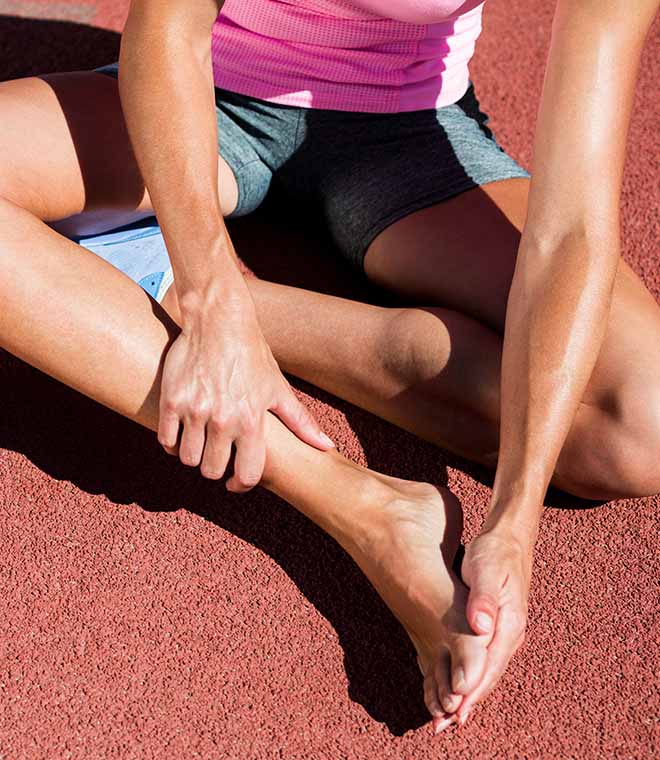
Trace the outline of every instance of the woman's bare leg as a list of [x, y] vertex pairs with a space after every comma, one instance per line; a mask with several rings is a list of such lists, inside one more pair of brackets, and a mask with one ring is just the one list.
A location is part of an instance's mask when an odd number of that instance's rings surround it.
[[[403, 217], [382, 231], [372, 242], [365, 257], [365, 271], [372, 281], [399, 294], [405, 301], [438, 306], [450, 341], [449, 364], [455, 370], [449, 390], [458, 406], [476, 414], [490, 431], [491, 446], [487, 451], [491, 466], [495, 467], [499, 422], [499, 370], [506, 309], [521, 233], [526, 216], [529, 179], [510, 179], [486, 185]], [[660, 396], [658, 346], [660, 339], [660, 306], [625, 261], [620, 258], [606, 333], [596, 365], [557, 463], [553, 484], [586, 498], [609, 499], [651, 495], [660, 492], [660, 471], [656, 454], [660, 440]]]
[[[59, 234], [56, 228], [66, 234], [112, 227], [152, 212], [150, 199], [139, 174], [125, 129], [115, 79], [91, 72], [76, 72], [0, 83], [0, 112], [4, 115], [0, 148], [0, 345], [53, 377], [141, 424], [156, 430], [161, 366], [165, 352], [178, 332], [176, 324], [139, 287], [107, 263]], [[351, 554], [407, 629], [415, 644], [425, 677], [425, 698], [437, 726], [446, 716], [438, 700], [455, 709], [461, 697], [448, 704], [452, 671], [464, 670], [463, 684], [453, 684], [465, 694], [478, 678], [485, 659], [485, 644], [468, 631], [464, 611], [466, 588], [449, 570], [460, 537], [461, 513], [459, 502], [449, 491], [373, 473], [332, 452], [324, 453], [306, 446], [273, 416], [268, 415], [267, 458], [263, 484], [292, 503], [340, 542]], [[219, 192], [223, 214], [229, 213], [236, 203], [237, 185], [226, 162], [219, 156]]]
[[[249, 282], [264, 333], [282, 369], [376, 414], [429, 441], [492, 468], [496, 467], [499, 437], [501, 333], [478, 320], [451, 308], [383, 308], [251, 278]], [[558, 461], [551, 484], [584, 498], [605, 499], [648, 495], [660, 491], [660, 469], [650, 460], [660, 441], [660, 421], [657, 415], [659, 389], [652, 360], [660, 341], [660, 307], [622, 259], [614, 294], [610, 329], [600, 366], [609, 368], [609, 372], [597, 371], [578, 411]], [[175, 320], [179, 317], [173, 288], [162, 303]], [[627, 362], [631, 355], [640, 357], [637, 365]]]
[[[425, 700], [437, 729], [449, 724], [463, 697], [478, 683], [485, 662], [487, 639], [470, 634], [465, 617], [466, 588], [450, 570], [461, 534], [461, 510], [457, 499], [446, 489], [393, 478], [366, 470], [335, 452], [321, 452], [303, 443], [272, 415], [267, 416], [267, 458], [262, 485], [286, 499], [335, 538], [348, 551], [407, 630], [417, 650], [420, 667], [424, 675]], [[26, 210], [5, 199], [0, 199], [0, 346], [71, 387], [152, 430], [156, 430], [162, 360], [179, 329], [159, 305], [126, 276], [95, 255], [68, 240]]]
[[[0, 196], [31, 212], [65, 234], [89, 234], [121, 225], [153, 213], [153, 209], [130, 144], [119, 99], [117, 80], [110, 76], [90, 71], [75, 71], [0, 82], [0, 113], [2, 117], [2, 132], [0, 136]], [[237, 184], [229, 166], [220, 155], [218, 161], [219, 193], [223, 215], [234, 210], [237, 200]]]
[[[395, 284], [406, 296], [437, 305], [430, 309], [380, 309], [254, 280], [250, 282], [266, 337], [284, 369], [357, 404], [437, 444], [491, 467], [495, 467], [499, 434], [499, 372], [503, 310], [524, 208], [526, 185], [519, 180], [496, 184], [494, 202], [470, 192], [402, 219], [376, 238], [366, 258], [371, 276], [386, 286]], [[0, 83], [0, 105], [5, 129], [0, 144], [0, 195], [65, 232], [108, 228], [152, 212], [150, 200], [139, 173], [125, 129], [114, 78], [90, 72], [74, 72]], [[660, 310], [637, 277], [623, 261], [615, 291], [610, 330], [597, 368], [558, 461], [553, 484], [589, 499], [652, 494], [660, 489], [660, 475], [653, 456], [660, 432], [657, 409], [655, 351], [660, 335]], [[219, 156], [219, 194], [225, 215], [236, 204], [237, 186], [226, 162]], [[466, 235], [450, 235], [456, 226], [492, 243], [492, 250], [483, 253]], [[488, 255], [482, 266], [470, 265], [472, 258]], [[482, 231], [467, 223], [470, 218], [482, 219]], [[640, 359], [634, 365], [625, 358], [632, 354]]]

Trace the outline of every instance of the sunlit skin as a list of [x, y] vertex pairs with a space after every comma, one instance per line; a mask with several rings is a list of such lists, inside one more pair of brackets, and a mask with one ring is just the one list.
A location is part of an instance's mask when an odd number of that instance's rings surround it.
[[[259, 482], [288, 500], [343, 544], [411, 635], [424, 677], [424, 694], [436, 731], [466, 719], [472, 707], [494, 687], [523, 638], [534, 545], [548, 483], [590, 499], [639, 496], [660, 492], [660, 471], [655, 461], [660, 432], [647, 410], [657, 407], [657, 369], [652, 363], [660, 336], [660, 308], [620, 257], [618, 211], [626, 136], [641, 48], [659, 0], [638, 0], [633, 13], [623, 0], [558, 0], [536, 132], [532, 180], [501, 181], [483, 189], [503, 218], [491, 224], [474, 190], [397, 221], [375, 239], [366, 256], [366, 272], [372, 280], [430, 308], [383, 309], [243, 278], [223, 218], [236, 204], [236, 183], [225, 161], [218, 159], [210, 55], [210, 28], [222, 3], [211, 0], [144, 0], [133, 3], [122, 44], [119, 81], [93, 73], [61, 74], [0, 84], [5, 133], [0, 141], [1, 346], [73, 387], [157, 432], [161, 444], [206, 478], [222, 477], [233, 443], [238, 451], [229, 489], [245, 492]], [[341, 458], [291, 392], [279, 368], [310, 380], [440, 445], [496, 468], [489, 513], [480, 535], [467, 548], [461, 582], [449, 570], [461, 534], [460, 504], [448, 491], [373, 474]], [[118, 224], [155, 210], [164, 232], [176, 279], [161, 310], [122, 275], [55, 231]], [[471, 287], [472, 272], [443, 268], [443, 260], [474, 262], [479, 253], [470, 238], [492, 241], [483, 258], [490, 270], [479, 285]], [[447, 233], [462, 215], [470, 222], [460, 241]], [[33, 304], [47, 297], [51, 308], [33, 320]], [[364, 364], [346, 360], [346, 334]], [[295, 317], [318, 312], [318, 321]]]
[[[264, 419], [265, 457], [261, 485], [283, 497], [345, 547], [413, 639], [424, 672], [427, 703], [436, 720], [449, 720], [446, 710], [460, 703], [461, 696], [452, 692], [451, 674], [459, 668], [464, 672], [462, 691], [476, 687], [485, 667], [488, 637], [475, 635], [468, 627], [465, 612], [467, 589], [450, 569], [460, 540], [463, 519], [458, 499], [447, 489], [381, 475], [350, 462], [334, 450], [323, 452], [300, 440], [270, 412]], [[0, 299], [0, 342], [5, 349], [73, 388], [154, 431], [158, 429], [163, 369], [171, 348], [181, 336], [180, 328], [141, 288], [109, 264], [58, 234], [33, 214], [7, 200], [0, 200]], [[35, 321], [33, 305], [48, 293], [48, 308]]]

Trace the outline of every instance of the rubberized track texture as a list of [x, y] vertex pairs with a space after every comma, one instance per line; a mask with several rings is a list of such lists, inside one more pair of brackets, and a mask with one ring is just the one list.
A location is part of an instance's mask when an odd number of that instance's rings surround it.
[[[592, 509], [567, 495], [549, 496], [538, 542], [527, 639], [496, 690], [463, 728], [432, 739], [414, 659], [405, 634], [347, 556], [317, 528], [284, 503], [260, 489], [245, 497], [232, 496], [162, 454], [153, 436], [3, 353], [0, 357], [0, 758], [27, 758], [191, 758], [347, 760], [525, 758], [651, 758], [660, 756], [659, 726], [658, 497], [607, 503]], [[539, 0], [489, 0], [472, 75], [500, 142], [528, 168], [553, 4]], [[0, 0], [0, 78], [91, 67], [116, 59], [127, 0]], [[333, 397], [297, 382], [293, 383], [346, 455], [383, 472], [448, 484], [464, 502], [467, 541], [480, 524], [490, 493], [492, 473], [423, 442]], [[658, 228], [660, 26], [657, 21], [645, 48], [630, 135], [623, 198], [623, 255], [660, 301], [660, 258]], [[248, 262], [258, 274], [297, 284], [345, 293], [345, 269], [322, 256], [313, 274], [305, 264], [304, 249], [323, 245], [314, 229], [289, 232], [260, 211], [229, 223], [237, 250], [245, 254], [268, 245], [271, 261]]]

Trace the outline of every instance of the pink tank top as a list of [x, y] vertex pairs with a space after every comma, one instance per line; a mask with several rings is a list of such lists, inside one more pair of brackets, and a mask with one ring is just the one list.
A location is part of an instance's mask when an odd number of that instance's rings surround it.
[[216, 86], [276, 103], [312, 108], [376, 112], [395, 112], [434, 108], [456, 102], [466, 92], [469, 76], [468, 67], [481, 26], [481, 19], [484, 0], [226, 0], [213, 28], [212, 43], [214, 78]]

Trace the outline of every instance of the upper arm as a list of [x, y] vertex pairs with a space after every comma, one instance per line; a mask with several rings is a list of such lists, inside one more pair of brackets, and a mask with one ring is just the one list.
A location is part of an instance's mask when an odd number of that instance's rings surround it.
[[225, 0], [131, 0], [127, 24], [139, 20], [154, 27], [161, 27], [165, 24], [175, 24], [177, 29], [184, 32], [208, 34], [216, 18], [224, 4]]
[[633, 5], [626, 0], [558, 0], [556, 9], [535, 134], [532, 180], [528, 218], [534, 228], [561, 234], [567, 228], [590, 227], [595, 234], [599, 229], [613, 228], [617, 222], [627, 135], [641, 52], [645, 38], [659, 4], [659, 0], [636, 0]]

